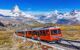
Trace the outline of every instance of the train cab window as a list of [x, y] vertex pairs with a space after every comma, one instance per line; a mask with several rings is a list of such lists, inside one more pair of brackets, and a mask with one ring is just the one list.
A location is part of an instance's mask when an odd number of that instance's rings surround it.
[[40, 29], [40, 35], [44, 34], [43, 33]]
[[40, 36], [41, 36], [40, 31], [37, 31], [37, 35]]
[[51, 34], [53, 35], [54, 34], [60, 34], [61, 32], [61, 30], [57, 29], [59, 30], [51, 30]]

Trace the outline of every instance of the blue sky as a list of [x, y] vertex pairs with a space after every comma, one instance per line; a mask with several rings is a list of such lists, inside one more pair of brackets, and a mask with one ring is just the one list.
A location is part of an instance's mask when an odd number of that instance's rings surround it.
[[0, 9], [12, 9], [16, 4], [19, 5], [20, 9], [24, 11], [46, 11], [57, 10], [61, 10], [65, 11], [75, 9], [80, 9], [80, 0], [0, 0]]

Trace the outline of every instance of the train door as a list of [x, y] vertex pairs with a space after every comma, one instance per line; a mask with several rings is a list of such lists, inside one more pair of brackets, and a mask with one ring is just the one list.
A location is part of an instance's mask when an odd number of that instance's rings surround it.
[[52, 41], [51, 38], [50, 30], [48, 29], [46, 30], [41, 30], [40, 33], [41, 34], [40, 39], [43, 40], [48, 41]]
[[45, 40], [47, 41], [51, 41], [51, 35], [49, 29], [48, 29], [46, 30], [45, 31], [46, 35], [45, 36]]
[[32, 31], [27, 31], [26, 37], [31, 38], [32, 36]]
[[33, 31], [33, 34], [32, 39], [37, 39], [38, 37], [38, 31]]
[[46, 34], [45, 30], [40, 30], [40, 38], [41, 40], [45, 40], [46, 38]]
[[45, 30], [46, 36], [50, 36], [50, 34], [49, 30]]
[[25, 31], [25, 36], [27, 39], [28, 35], [28, 31]]

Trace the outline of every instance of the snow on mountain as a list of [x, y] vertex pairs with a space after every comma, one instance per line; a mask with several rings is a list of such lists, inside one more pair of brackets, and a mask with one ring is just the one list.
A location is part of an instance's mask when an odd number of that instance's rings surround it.
[[11, 14], [10, 11], [11, 10], [4, 10], [0, 9], [0, 14], [5, 15], [7, 16]]
[[57, 18], [58, 14], [58, 11], [56, 10], [51, 12], [50, 12], [38, 15], [35, 15], [36, 18], [35, 18], [38, 22], [45, 23], [56, 23]]
[[[63, 13], [65, 14], [61, 16], [63, 17], [56, 22], [59, 23], [57, 22], [61, 23], [59, 22], [66, 24], [75, 24], [73, 23], [78, 24], [80, 24], [80, 11], [76, 10], [73, 10], [70, 12]], [[58, 16], [59, 16], [59, 15], [58, 14]]]
[[37, 16], [36, 20], [42, 23], [52, 23], [65, 24], [72, 24], [77, 23], [75, 24], [80, 24], [80, 11], [78, 10], [73, 10], [70, 12], [62, 13], [56, 10], [54, 11], [49, 13], [45, 15], [41, 14], [43, 15], [37, 15]]
[[16, 5], [12, 10], [6, 10], [0, 9], [0, 22], [4, 23], [5, 25], [8, 24], [14, 24], [14, 23], [18, 24], [22, 23], [29, 24], [38, 23], [34, 18], [33, 20], [34, 16], [33, 15], [28, 13], [29, 14], [27, 14], [19, 9], [20, 8]]
[[15, 23], [13, 22], [22, 23], [20, 22], [25, 23], [26, 23], [30, 24], [35, 22], [44, 23], [54, 23], [63, 24], [67, 24], [80, 23], [80, 11], [78, 10], [71, 10], [73, 11], [63, 13], [58, 11], [59, 10], [55, 10], [47, 13], [38, 14], [28, 13], [24, 12], [19, 9], [18, 5], [16, 5], [13, 9], [9, 10], [6, 10], [0, 9], [0, 21], [6, 21], [4, 22], [8, 21], [8, 23], [12, 22]]

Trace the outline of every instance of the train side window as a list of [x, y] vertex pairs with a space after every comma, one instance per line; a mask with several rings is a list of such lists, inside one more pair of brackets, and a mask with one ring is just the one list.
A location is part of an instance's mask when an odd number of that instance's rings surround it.
[[42, 35], [42, 31], [40, 29], [40, 35]]
[[32, 31], [32, 35], [34, 35], [34, 31]]
[[37, 31], [37, 36], [40, 36], [40, 31]]
[[21, 32], [24, 34], [25, 34], [25, 31]]
[[46, 35], [50, 35], [49, 30], [44, 30], [46, 31]]
[[28, 32], [29, 31], [26, 31], [26, 35]]
[[38, 33], [40, 32], [36, 31], [36, 35], [40, 34]]
[[43, 34], [45, 37], [46, 33], [45, 30], [43, 30]]
[[33, 35], [37, 35], [37, 32], [35, 31], [33, 31]]
[[30, 34], [32, 34], [32, 32], [30, 31], [27, 32]]
[[40, 31], [40, 35], [43, 35], [43, 31], [41, 29]]

